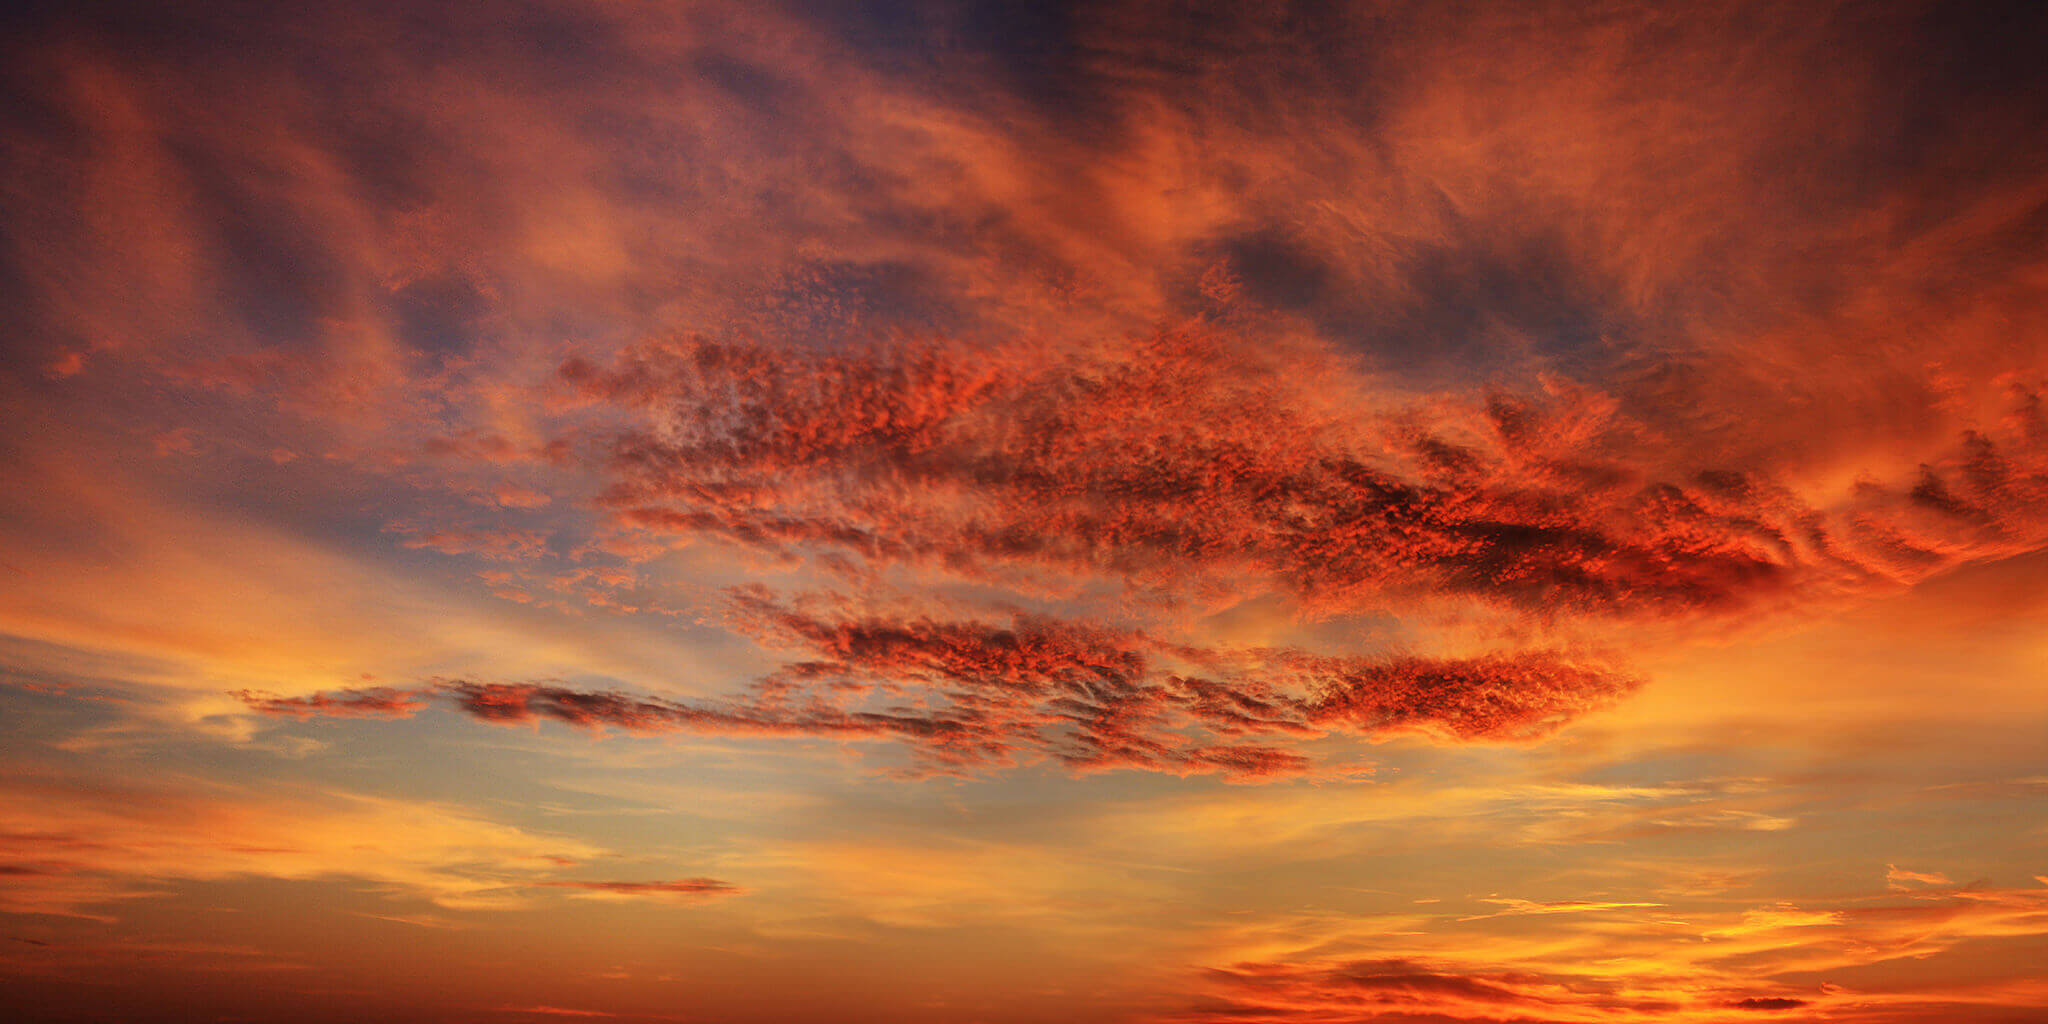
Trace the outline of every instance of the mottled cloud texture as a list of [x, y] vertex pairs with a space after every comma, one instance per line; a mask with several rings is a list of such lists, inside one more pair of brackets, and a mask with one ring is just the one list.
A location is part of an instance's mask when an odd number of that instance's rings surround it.
[[2039, 751], [2048, 488], [2048, 19], [2039, 3], [1471, 0], [1282, 3], [580, 0], [258, 3], [14, 5], [0, 28], [0, 841], [1, 985], [46, 999], [50, 1020], [262, 1018], [289, 1004], [338, 1022], [592, 1015], [623, 1020], [898, 1021], [1806, 1021], [2004, 1024], [2040, 1016]]
[[1638, 683], [1610, 669], [1545, 651], [1467, 659], [1329, 657], [1294, 649], [1210, 650], [1163, 645], [1140, 634], [1047, 619], [1020, 619], [1006, 626], [966, 621], [819, 618], [748, 593], [736, 598], [736, 619], [776, 646], [796, 648], [806, 659], [787, 664], [744, 693], [716, 702], [690, 702], [549, 684], [452, 681], [413, 691], [347, 690], [302, 697], [241, 694], [254, 710], [279, 716], [408, 716], [435, 696], [480, 721], [525, 725], [545, 718], [589, 729], [615, 728], [631, 733], [894, 737], [912, 745], [929, 771], [959, 772], [1047, 756], [1078, 770], [1133, 768], [1181, 773], [1214, 772], [1245, 779], [1300, 773], [1310, 765], [1305, 756], [1271, 743], [1340, 732], [1369, 736], [1411, 731], [1453, 739], [1528, 738], [1543, 735], [1579, 712], [1612, 702]]
[[1100, 354], [1018, 346], [987, 350], [911, 342], [851, 355], [688, 339], [637, 345], [606, 369], [571, 360], [561, 374], [586, 397], [642, 411], [657, 424], [612, 439], [608, 459], [618, 479], [600, 498], [623, 522], [657, 532], [714, 535], [779, 553], [830, 550], [874, 565], [931, 564], [980, 578], [1044, 572], [1104, 574], [1141, 589], [1273, 587], [1320, 611], [1366, 610], [1421, 593], [1468, 597], [1540, 615], [1702, 616], [1781, 596], [1807, 597], [1920, 579], [1960, 562], [2038, 548], [2048, 487], [2048, 428], [2037, 393], [2016, 386], [2002, 430], [1970, 433], [1899, 482], [1868, 480], [1816, 504], [1764, 469], [1692, 464], [1607, 396], [1566, 388], [1531, 397], [1499, 392], [1464, 406], [1360, 410], [1367, 384], [1325, 353], [1257, 350], [1199, 327], [1137, 339]]

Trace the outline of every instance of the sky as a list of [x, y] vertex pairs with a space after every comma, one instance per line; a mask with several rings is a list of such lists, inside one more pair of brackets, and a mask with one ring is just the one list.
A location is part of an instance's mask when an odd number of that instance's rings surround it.
[[2048, 1019], [2048, 162], [2048, 7], [2026, 3], [1207, 2], [228, 2], [11, 5], [0, 40], [0, 995], [10, 1020], [1028, 1024], [2020, 1024]]

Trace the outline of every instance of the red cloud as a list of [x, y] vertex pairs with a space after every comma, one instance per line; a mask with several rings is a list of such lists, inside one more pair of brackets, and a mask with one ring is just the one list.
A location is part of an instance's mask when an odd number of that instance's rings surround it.
[[1362, 611], [1400, 595], [1449, 595], [1550, 616], [1684, 617], [1743, 609], [1770, 595], [1821, 594], [1914, 580], [1966, 560], [2039, 547], [2048, 503], [2048, 449], [2037, 403], [2023, 406], [2003, 443], [1972, 433], [1956, 456], [1929, 466], [1912, 486], [1867, 486], [1832, 508], [1813, 505], [1763, 473], [1694, 466], [1599, 394], [1562, 389], [1539, 400], [1496, 396], [1477, 408], [1441, 407], [1392, 416], [1348, 410], [1345, 381], [1364, 383], [1330, 354], [1310, 349], [1253, 349], [1197, 325], [1098, 350], [921, 342], [836, 352], [689, 337], [643, 341], [602, 366], [578, 358], [560, 368], [578, 394], [643, 419], [611, 441], [613, 484], [602, 499], [620, 525], [657, 534], [707, 535], [784, 554], [833, 554], [884, 567], [911, 563], [1014, 584], [1039, 576], [1111, 576], [1146, 594], [1250, 587], [1289, 593], [1310, 608]]
[[251, 691], [238, 691], [234, 694], [259, 713], [303, 719], [313, 717], [365, 717], [406, 718], [426, 705], [418, 692], [381, 687], [346, 690], [303, 697], [283, 697]]
[[[630, 421], [608, 441], [610, 527], [658, 538], [703, 535], [847, 570], [935, 569], [1028, 595], [1106, 579], [1168, 606], [1186, 595], [1286, 594], [1308, 612], [1372, 612], [1412, 598], [1476, 602], [1530, 617], [1694, 618], [1750, 608], [1767, 598], [1837, 594], [1916, 580], [1964, 560], [2029, 549], [2047, 539], [2048, 431], [2037, 402], [2022, 401], [1998, 440], [1971, 433], [1955, 456], [1927, 464], [1911, 487], [1868, 484], [1836, 506], [1819, 507], [1764, 474], [1693, 469], [1601, 395], [1560, 386], [1547, 396], [1363, 415], [1345, 390], [1352, 371], [1321, 348], [1246, 346], [1200, 324], [1099, 347], [912, 342], [831, 352], [690, 337], [642, 341], [605, 365], [571, 359], [559, 373], [587, 403]], [[1530, 739], [1628, 694], [1637, 682], [1605, 664], [1548, 650], [1509, 650], [1472, 658], [1337, 656], [1299, 649], [1221, 650], [1074, 619], [824, 615], [741, 592], [733, 616], [737, 628], [801, 655], [747, 693], [694, 703], [539, 683], [453, 681], [432, 691], [473, 717], [506, 724], [553, 720], [594, 730], [892, 738], [912, 748], [922, 771], [965, 773], [1045, 758], [1081, 772], [1124, 768], [1257, 779], [1308, 771], [1303, 742], [1330, 734], [1425, 733], [1452, 740]], [[625, 569], [593, 567], [549, 578], [550, 586], [624, 609], [662, 609]], [[544, 550], [538, 532], [431, 531], [410, 527], [412, 543], [518, 559]], [[251, 701], [268, 713], [399, 714], [388, 695]]]
[[1634, 688], [1635, 682], [1602, 669], [1576, 663], [1548, 651], [1457, 660], [1402, 658], [1380, 663], [1359, 659], [1307, 658], [1318, 681], [1318, 697], [1310, 707], [1311, 720], [1319, 724], [1342, 722], [1363, 732], [1410, 727], [1445, 731], [1460, 738], [1537, 736], [1560, 722], [1618, 699]]
[[1328, 657], [1290, 649], [1229, 651], [1160, 644], [1141, 634], [1042, 618], [1019, 618], [1010, 624], [907, 618], [825, 618], [744, 593], [737, 598], [738, 620], [767, 641], [805, 654], [743, 693], [718, 701], [691, 702], [538, 683], [443, 682], [421, 690], [348, 692], [292, 700], [243, 696], [261, 711], [302, 715], [376, 707], [409, 713], [426, 697], [438, 696], [472, 717], [499, 724], [526, 724], [548, 719], [588, 729], [616, 728], [629, 732], [894, 738], [911, 746], [926, 772], [964, 773], [1046, 757], [1079, 771], [1134, 769], [1255, 779], [1301, 774], [1312, 761], [1294, 745], [1334, 732], [1369, 735], [1416, 731], [1456, 740], [1529, 738], [1627, 694], [1637, 683], [1604, 667], [1544, 652], [1459, 659]]

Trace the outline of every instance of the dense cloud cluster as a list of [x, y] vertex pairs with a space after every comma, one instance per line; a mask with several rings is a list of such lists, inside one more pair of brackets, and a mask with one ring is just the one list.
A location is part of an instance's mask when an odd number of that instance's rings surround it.
[[1960, 561], [2028, 550], [2041, 544], [2048, 493], [2048, 454], [2037, 395], [2023, 390], [2002, 439], [1975, 431], [1911, 483], [1863, 482], [1854, 493], [1813, 500], [1763, 470], [1683, 464], [1675, 448], [1599, 394], [1566, 387], [1532, 398], [1500, 394], [1466, 405], [1364, 411], [1367, 382], [1326, 351], [1261, 349], [1197, 325], [1093, 349], [910, 342], [837, 352], [689, 337], [644, 341], [605, 366], [572, 359], [561, 373], [585, 398], [640, 414], [647, 424], [618, 434], [608, 456], [617, 480], [602, 498], [621, 523], [657, 534], [708, 535], [784, 554], [825, 554], [873, 568], [928, 566], [1007, 583], [1091, 573], [1151, 595], [1253, 587], [1285, 592], [1313, 611], [1360, 611], [1423, 595], [1471, 599], [1542, 617], [1672, 618], [1729, 613], [1771, 598], [1815, 598], [1915, 581]]

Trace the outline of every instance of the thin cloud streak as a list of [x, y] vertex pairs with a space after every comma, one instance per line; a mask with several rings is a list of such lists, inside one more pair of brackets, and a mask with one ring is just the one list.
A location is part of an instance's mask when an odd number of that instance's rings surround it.
[[[1213, 772], [1244, 781], [1301, 774], [1311, 766], [1306, 755], [1271, 743], [1300, 743], [1336, 732], [1368, 737], [1414, 732], [1450, 740], [1514, 740], [1543, 736], [1574, 716], [1616, 701], [1638, 683], [1601, 666], [1544, 652], [1456, 660], [1327, 657], [1294, 650], [1203, 650], [1157, 644], [1142, 635], [1044, 619], [1019, 620], [1008, 627], [973, 621], [821, 619], [746, 593], [737, 598], [741, 616], [809, 655], [765, 677], [753, 689], [715, 702], [696, 702], [540, 683], [440, 682], [420, 689], [343, 691], [300, 698], [239, 693], [250, 709], [272, 716], [408, 716], [434, 698], [480, 721], [519, 726], [547, 719], [593, 730], [609, 727], [640, 734], [683, 732], [712, 735], [893, 738], [912, 747], [923, 771], [965, 775], [1049, 757], [1073, 770], [1138, 769], [1182, 774]], [[1189, 728], [1212, 738], [1191, 741]]]
[[669, 881], [600, 881], [562, 880], [533, 883], [543, 887], [580, 890], [594, 895], [627, 897], [640, 896], [670, 896], [690, 899], [711, 898], [744, 894], [746, 890], [717, 879], [698, 877]]

